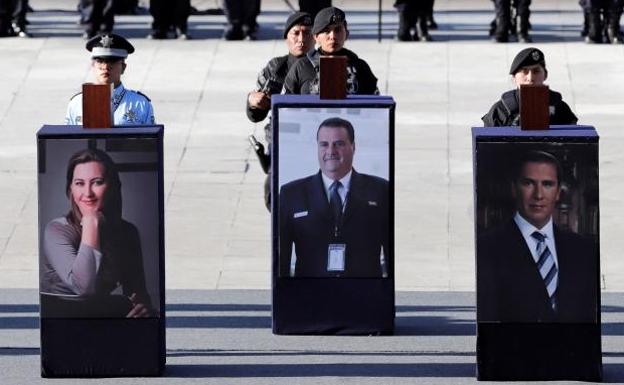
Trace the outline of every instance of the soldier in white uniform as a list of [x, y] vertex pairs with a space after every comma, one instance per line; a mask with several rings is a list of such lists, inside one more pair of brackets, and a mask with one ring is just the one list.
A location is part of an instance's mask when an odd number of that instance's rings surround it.
[[[126, 89], [121, 82], [121, 76], [126, 68], [125, 58], [134, 51], [134, 47], [125, 38], [112, 33], [95, 36], [87, 42], [86, 49], [91, 52], [92, 64], [92, 69], [95, 84], [111, 84], [115, 86], [111, 96], [111, 110], [113, 114], [113, 122], [114, 126], [133, 125], [150, 125], [155, 123], [153, 108], [148, 97], [137, 91]], [[82, 125], [82, 93], [78, 93], [72, 97], [69, 103], [65, 120], [65, 125]]]

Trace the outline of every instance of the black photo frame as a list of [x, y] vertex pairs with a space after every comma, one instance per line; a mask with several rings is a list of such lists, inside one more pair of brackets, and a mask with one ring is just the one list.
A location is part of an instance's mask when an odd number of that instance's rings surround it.
[[[164, 201], [163, 166], [163, 126], [98, 129], [84, 129], [74, 126], [44, 126], [37, 132], [39, 203], [41, 365], [42, 377], [156, 376], [163, 373], [165, 362]], [[97, 225], [91, 233], [98, 234], [97, 246], [90, 245], [82, 236], [92, 226], [84, 222], [98, 217]], [[132, 317], [139, 314], [145, 317]]]
[[[592, 126], [553, 126], [548, 131], [523, 131], [517, 127], [491, 128], [473, 128], [477, 302], [477, 377], [481, 380], [573, 380], [598, 381], [602, 376], [600, 313], [600, 277], [598, 171], [598, 135]], [[547, 252], [534, 233], [536, 228], [546, 236]]]
[[[318, 96], [280, 95], [272, 99], [273, 130], [271, 178], [272, 200], [272, 298], [273, 332], [277, 334], [391, 334], [394, 328], [394, 113], [395, 104], [391, 97], [369, 96], [353, 96], [343, 100], [322, 100]], [[348, 224], [342, 229], [343, 239], [336, 232], [336, 242], [325, 239], [324, 232], [330, 209], [327, 192], [320, 168], [317, 141], [320, 126], [330, 119], [347, 120], [355, 133], [351, 180], [353, 189], [346, 198], [342, 219]], [[368, 233], [362, 231], [361, 244], [371, 247], [358, 249], [349, 237], [356, 232], [354, 224], [367, 226]], [[337, 245], [344, 267], [334, 270], [330, 262], [331, 247]], [[362, 199], [355, 193], [362, 180], [366, 180], [367, 197]], [[361, 264], [356, 267], [352, 264], [359, 255]], [[308, 242], [314, 238], [320, 242]]]

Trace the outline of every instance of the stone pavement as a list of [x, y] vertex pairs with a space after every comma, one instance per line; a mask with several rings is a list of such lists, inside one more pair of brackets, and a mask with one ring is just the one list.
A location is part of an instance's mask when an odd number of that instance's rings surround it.
[[[244, 96], [254, 84], [256, 73], [270, 57], [285, 53], [280, 28], [289, 11], [282, 0], [264, 0], [259, 42], [226, 42], [219, 40], [224, 16], [194, 16], [190, 18], [193, 41], [152, 41], [144, 39], [151, 18], [147, 15], [117, 17], [117, 31], [132, 38], [138, 52], [129, 58], [124, 83], [151, 96], [159, 122], [165, 124], [166, 239], [168, 324], [167, 379], [98, 379], [88, 383], [317, 384], [473, 384], [474, 380], [474, 263], [471, 151], [470, 130], [500, 94], [511, 86], [507, 74], [510, 62], [523, 44], [492, 45], [485, 36], [492, 13], [490, 0], [436, 0], [436, 17], [441, 27], [432, 43], [398, 43], [391, 39], [398, 20], [389, 0], [383, 0], [383, 42], [376, 42], [376, 0], [333, 0], [347, 11], [352, 33], [348, 46], [365, 58], [378, 76], [381, 93], [394, 96], [397, 102], [396, 129], [396, 248], [397, 336], [381, 337], [274, 337], [270, 330], [270, 264], [269, 217], [261, 201], [263, 175], [245, 140], [250, 131], [262, 136], [262, 125], [251, 125], [244, 116]], [[0, 384], [68, 383], [39, 378], [37, 283], [37, 204], [35, 131], [43, 124], [62, 123], [67, 101], [89, 77], [89, 62], [77, 24], [76, 0], [30, 0], [36, 12], [28, 16], [35, 39], [0, 38]], [[560, 91], [584, 124], [596, 125], [602, 138], [600, 162], [603, 295], [603, 354], [606, 382], [624, 383], [624, 302], [624, 263], [619, 253], [624, 247], [623, 226], [624, 208], [620, 203], [624, 108], [624, 46], [587, 46], [578, 37], [581, 15], [575, 0], [539, 0], [532, 7], [535, 44], [547, 53], [550, 85]], [[216, 6], [217, 0], [193, 0], [199, 10]]]
[[[0, 371], [2, 385], [66, 384], [198, 384], [231, 385], [353, 384], [362, 385], [421, 384], [475, 384], [475, 313], [473, 293], [446, 292], [398, 292], [395, 336], [276, 336], [271, 333], [270, 292], [261, 290], [170, 290], [167, 295], [167, 365], [164, 378], [62, 379], [40, 379], [37, 291], [32, 289], [0, 289]], [[624, 298], [621, 293], [608, 293], [603, 296], [603, 359], [604, 383], [624, 383]], [[548, 384], [580, 384], [561, 381]]]
[[[265, 0], [259, 21], [261, 25], [260, 41], [230, 42], [219, 40], [224, 16], [193, 16], [190, 20], [194, 41], [153, 41], [144, 39], [151, 19], [149, 15], [119, 16], [116, 30], [131, 37], [138, 51], [129, 58], [124, 82], [129, 88], [140, 89], [152, 98], [158, 122], [165, 124], [166, 256], [168, 289], [266, 289], [270, 287], [269, 217], [261, 201], [263, 175], [245, 139], [251, 131], [262, 137], [262, 125], [252, 125], [243, 114], [245, 95], [254, 84], [256, 73], [270, 57], [286, 52], [279, 31], [289, 11], [282, 0]], [[383, 0], [383, 42], [376, 42], [377, 1], [345, 0], [333, 2], [348, 12], [352, 36], [347, 45], [367, 60], [378, 77], [381, 92], [396, 98], [396, 283], [399, 290], [473, 291], [474, 287], [473, 216], [470, 126], [480, 125], [480, 117], [511, 83], [507, 74], [511, 59], [524, 46], [514, 43], [498, 45], [487, 41], [486, 32], [492, 16], [491, 2], [483, 0], [438, 0], [436, 17], [440, 24], [433, 43], [402, 43], [391, 40], [398, 20], [389, 0]], [[0, 263], [0, 288], [37, 288], [37, 208], [35, 131], [42, 125], [62, 122], [68, 99], [89, 76], [89, 60], [77, 25], [76, 0], [31, 0], [36, 12], [29, 15], [34, 39], [0, 39]], [[578, 36], [581, 14], [575, 1], [541, 0], [533, 5], [534, 44], [546, 52], [551, 87], [561, 92], [582, 123], [595, 125], [601, 134], [600, 181], [603, 290], [624, 291], [624, 260], [618, 256], [624, 246], [623, 227], [624, 207], [620, 203], [623, 132], [624, 46], [584, 45]], [[216, 6], [216, 1], [193, 1], [200, 10]]]

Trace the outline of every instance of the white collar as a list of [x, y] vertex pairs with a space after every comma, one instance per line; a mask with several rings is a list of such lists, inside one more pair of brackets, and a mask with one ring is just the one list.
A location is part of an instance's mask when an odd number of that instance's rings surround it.
[[554, 240], [553, 224], [552, 215], [546, 224], [540, 229], [537, 228], [526, 220], [519, 212], [515, 213], [514, 220], [521, 232], [525, 239], [530, 239], [531, 235], [536, 231], [537, 231], [545, 235], [547, 239]]
[[[345, 191], [348, 191], [350, 187], [350, 183], [353, 170], [352, 168], [344, 177], [339, 180], [339, 181], [342, 185]], [[326, 191], [329, 191], [330, 186], [334, 183], [335, 180], [330, 178], [327, 176], [321, 171], [321, 174], [323, 181], [324, 186]]]

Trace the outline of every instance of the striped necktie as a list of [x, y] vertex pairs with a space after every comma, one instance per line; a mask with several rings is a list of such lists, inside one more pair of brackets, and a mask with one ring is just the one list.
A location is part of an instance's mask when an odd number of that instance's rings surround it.
[[340, 181], [334, 181], [330, 186], [329, 190], [330, 194], [330, 206], [334, 215], [334, 219], [336, 220], [336, 223], [339, 223], [342, 214], [343, 204], [342, 200], [338, 191], [342, 185]]
[[546, 236], [536, 230], [531, 235], [537, 242], [536, 253], [538, 257], [537, 263], [537, 267], [544, 282], [551, 304], [552, 309], [556, 311], [556, 293], [558, 282], [558, 270], [554, 260], [554, 258], [545, 241]]

